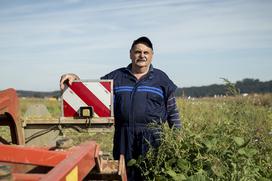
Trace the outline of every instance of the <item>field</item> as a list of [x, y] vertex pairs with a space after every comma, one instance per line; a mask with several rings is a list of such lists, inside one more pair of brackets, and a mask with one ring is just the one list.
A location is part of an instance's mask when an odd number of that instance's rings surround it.
[[183, 130], [172, 130], [165, 126], [161, 127], [164, 131], [162, 137], [162, 146], [147, 153], [146, 157], [131, 161], [130, 164], [138, 166], [141, 170], [147, 180], [272, 180], [272, 94], [265, 95], [253, 95], [245, 97], [240, 96], [216, 98], [206, 98], [190, 100], [178, 99], [178, 103], [183, 123]]
[[[272, 94], [266, 94], [264, 95], [250, 95], [246, 97], [241, 96], [212, 98], [190, 99], [177, 98], [177, 102], [180, 110], [183, 126], [182, 130], [171, 130], [166, 126], [162, 126], [163, 131], [162, 138], [162, 146], [155, 150], [151, 149], [147, 154], [145, 158], [140, 158], [137, 160], [132, 160], [130, 164], [139, 167], [147, 180], [272, 180]], [[107, 152], [111, 152], [112, 146], [112, 131], [107, 133], [95, 133], [88, 131], [80, 134], [73, 130], [66, 130], [66, 134], [73, 138], [77, 144], [87, 139], [95, 139], [101, 146], [103, 151]], [[60, 114], [60, 103], [56, 100], [28, 99], [20, 99], [21, 111], [21, 115], [24, 116], [28, 106], [32, 104], [40, 103], [46, 105], [52, 117], [58, 117]]]

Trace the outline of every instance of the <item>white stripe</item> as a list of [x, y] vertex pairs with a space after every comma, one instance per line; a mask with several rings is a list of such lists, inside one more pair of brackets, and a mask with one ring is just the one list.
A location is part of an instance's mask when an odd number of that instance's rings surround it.
[[175, 106], [176, 104], [177, 103], [172, 103], [174, 104], [167, 105], [167, 107]]
[[110, 103], [111, 95], [107, 89], [102, 85], [100, 84], [102, 83], [96, 82], [88, 82], [84, 83], [83, 81], [83, 84], [98, 98], [109, 110], [110, 108]]
[[98, 118], [99, 117], [94, 111], [93, 116], [93, 117]]
[[63, 95], [63, 100], [64, 100], [76, 111], [74, 112], [78, 112], [79, 108], [82, 106], [88, 106], [84, 101], [83, 102], [79, 96], [78, 98], [78, 96], [72, 89], [71, 90], [69, 86], [64, 92]]
[[173, 99], [175, 99], [175, 97], [171, 97], [173, 98], [168, 99], [168, 102], [172, 100]]
[[179, 121], [181, 119], [171, 119], [171, 121]]

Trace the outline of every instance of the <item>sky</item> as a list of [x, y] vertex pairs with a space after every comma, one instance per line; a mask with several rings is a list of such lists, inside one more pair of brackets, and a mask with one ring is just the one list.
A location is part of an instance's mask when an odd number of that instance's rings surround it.
[[152, 40], [154, 49], [153, 66], [164, 71], [178, 87], [184, 87], [199, 86], [224, 83], [221, 78], [225, 78], [232, 82], [248, 78], [258, 79], [262, 81], [272, 80], [272, 0], [266, 0], [147, 0], [35, 0], [0, 0], [0, 90], [11, 88], [19, 90], [48, 91], [59, 90], [59, 79], [62, 74], [71, 72], [79, 75], [81, 79], [90, 80], [97, 79], [115, 69], [127, 66], [131, 61], [129, 57], [129, 51], [132, 41], [141, 36], [147, 36]]

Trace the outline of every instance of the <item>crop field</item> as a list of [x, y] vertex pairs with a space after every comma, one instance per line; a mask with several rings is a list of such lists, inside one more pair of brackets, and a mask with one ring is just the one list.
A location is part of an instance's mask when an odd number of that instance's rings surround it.
[[[162, 127], [161, 146], [156, 149], [151, 149], [145, 156], [135, 160], [131, 160], [129, 164], [140, 168], [144, 177], [148, 180], [272, 180], [272, 94], [267, 94], [263, 95], [250, 95], [246, 97], [240, 96], [212, 98], [189, 99], [177, 98], [177, 102], [179, 108], [183, 126], [182, 130], [173, 130], [164, 125]], [[80, 133], [67, 129], [66, 134], [73, 138], [76, 144], [88, 139], [94, 139], [101, 145], [101, 149], [105, 152], [111, 152], [112, 146], [112, 131], [105, 133], [95, 133], [91, 131]], [[21, 116], [24, 116], [29, 105], [38, 103], [46, 105], [52, 117], [60, 117], [60, 104], [58, 100], [32, 99], [20, 99]]]

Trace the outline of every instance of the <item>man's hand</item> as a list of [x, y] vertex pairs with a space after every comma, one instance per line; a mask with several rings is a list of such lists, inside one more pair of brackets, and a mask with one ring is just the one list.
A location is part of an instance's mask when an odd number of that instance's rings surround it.
[[65, 83], [71, 85], [74, 80], [80, 80], [80, 79], [77, 75], [72, 73], [67, 73], [69, 74], [64, 74], [61, 76], [60, 83], [60, 88], [62, 91], [65, 87], [64, 83], [65, 85]]

